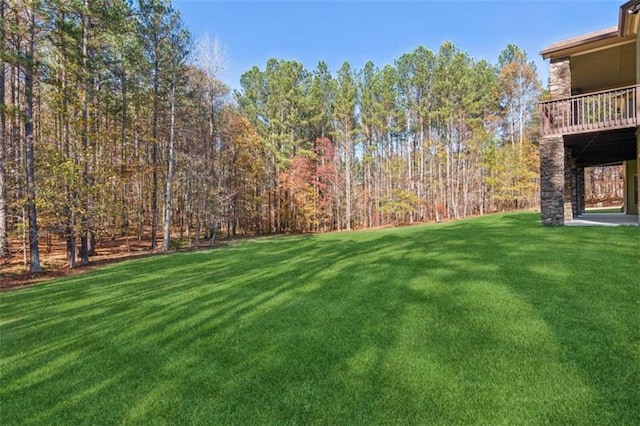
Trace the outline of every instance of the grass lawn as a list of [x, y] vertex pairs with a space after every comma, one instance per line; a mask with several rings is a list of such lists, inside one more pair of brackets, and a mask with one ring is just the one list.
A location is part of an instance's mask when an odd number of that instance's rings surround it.
[[268, 238], [241, 242], [227, 248], [154, 257], [112, 265], [89, 273], [0, 294], [0, 424], [318, 424], [638, 424], [640, 420], [640, 228], [541, 227], [536, 212], [489, 216], [445, 224], [327, 235]]

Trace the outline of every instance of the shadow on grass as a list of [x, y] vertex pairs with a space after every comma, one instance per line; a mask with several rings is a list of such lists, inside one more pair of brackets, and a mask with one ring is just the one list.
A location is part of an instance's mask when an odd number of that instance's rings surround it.
[[44, 286], [0, 295], [2, 303], [0, 345], [2, 423], [279, 423], [631, 423], [639, 417], [640, 347], [638, 229], [542, 228], [533, 214], [496, 216], [436, 226], [246, 242], [229, 249], [138, 260]]

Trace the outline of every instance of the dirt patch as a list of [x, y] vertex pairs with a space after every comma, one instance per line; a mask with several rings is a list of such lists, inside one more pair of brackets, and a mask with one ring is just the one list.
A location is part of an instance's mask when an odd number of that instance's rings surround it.
[[[147, 237], [142, 239], [122, 237], [99, 241], [96, 248], [96, 254], [90, 258], [89, 264], [80, 266], [78, 258], [76, 267], [72, 269], [68, 265], [66, 254], [66, 245], [64, 241], [53, 238], [45, 238], [40, 243], [40, 259], [43, 272], [37, 273], [28, 272], [28, 253], [26, 257], [21, 242], [16, 240], [10, 241], [10, 254], [2, 258], [2, 263], [0, 267], [0, 291], [19, 288], [49, 281], [54, 278], [80, 274], [93, 270], [100, 266], [134, 258], [146, 257], [161, 254], [160, 250], [150, 251], [151, 239]], [[178, 251], [194, 250], [196, 248], [185, 248]], [[210, 248], [210, 246], [202, 247], [198, 249]]]
[[622, 206], [624, 201], [622, 198], [614, 197], [608, 197], [604, 198], [600, 198], [586, 199], [585, 206], [589, 208], [595, 207], [599, 208], [604, 207], [615, 207]]

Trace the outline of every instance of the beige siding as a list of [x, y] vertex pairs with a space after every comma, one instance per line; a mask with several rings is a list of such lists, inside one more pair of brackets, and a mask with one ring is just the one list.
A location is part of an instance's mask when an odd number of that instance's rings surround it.
[[636, 43], [630, 43], [628, 44], [573, 57], [571, 59], [571, 88], [573, 94], [580, 94], [617, 87], [621, 87], [635, 84], [637, 80], [636, 51]]

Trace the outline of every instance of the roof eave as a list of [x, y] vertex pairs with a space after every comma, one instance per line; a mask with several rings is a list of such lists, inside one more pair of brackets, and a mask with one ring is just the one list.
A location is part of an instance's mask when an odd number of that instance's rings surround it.
[[553, 57], [560, 57], [567, 56], [573, 52], [583, 50], [590, 50], [594, 48], [604, 47], [614, 43], [619, 37], [617, 28], [612, 28], [610, 31], [602, 32], [594, 36], [577, 38], [565, 43], [559, 42], [539, 52], [545, 60]]
[[540, 52], [544, 59], [563, 57], [585, 53], [627, 43], [635, 40], [637, 35], [640, 24], [640, 0], [630, 0], [620, 6], [619, 15], [618, 26], [577, 37], [555, 43]]
[[621, 5], [619, 13], [619, 18], [618, 37], [624, 37], [637, 34], [640, 17], [640, 13], [637, 12], [640, 10], [640, 0], [631, 0]]

